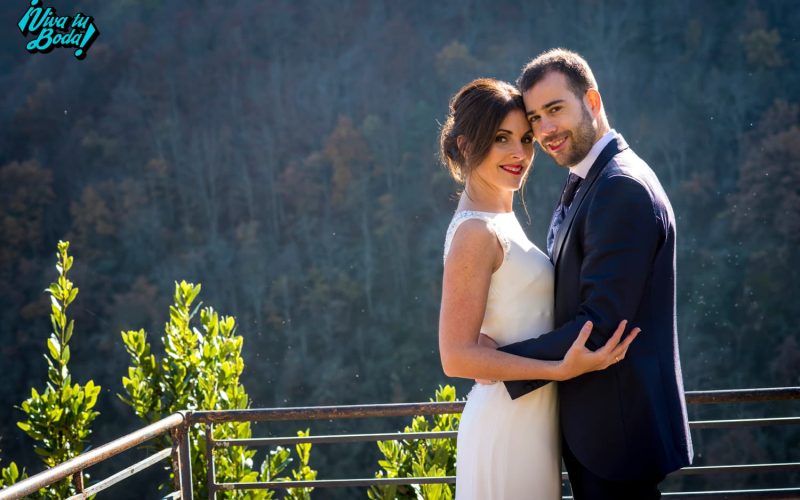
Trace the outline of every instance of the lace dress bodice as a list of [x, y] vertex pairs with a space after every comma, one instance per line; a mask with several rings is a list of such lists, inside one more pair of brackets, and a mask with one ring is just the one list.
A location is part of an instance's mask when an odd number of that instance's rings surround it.
[[492, 275], [483, 322], [481, 330], [503, 345], [538, 336], [553, 329], [553, 267], [548, 257], [527, 238], [514, 213], [496, 213], [473, 211], [460, 211], [455, 214], [447, 231], [444, 248], [444, 260], [446, 261], [452, 240], [461, 224], [466, 220], [479, 219], [487, 222], [487, 228], [495, 234], [504, 251], [503, 263]]

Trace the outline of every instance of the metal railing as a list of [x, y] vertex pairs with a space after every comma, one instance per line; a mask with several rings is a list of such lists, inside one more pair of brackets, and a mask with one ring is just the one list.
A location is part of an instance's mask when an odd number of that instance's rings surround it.
[[[171, 456], [176, 490], [167, 497], [193, 499], [189, 434], [192, 424], [205, 425], [207, 476], [206, 481], [210, 498], [216, 499], [218, 492], [261, 489], [360, 487], [397, 485], [455, 483], [454, 476], [430, 477], [337, 479], [305, 481], [280, 481], [233, 483], [216, 483], [213, 449], [235, 446], [265, 447], [303, 443], [321, 444], [388, 441], [399, 440], [456, 438], [456, 431], [434, 432], [350, 434], [239, 439], [213, 439], [213, 424], [232, 422], [258, 422], [332, 420], [363, 418], [400, 417], [461, 413], [465, 402], [418, 403], [257, 409], [179, 412], [0, 491], [0, 500], [20, 499], [42, 488], [71, 476], [79, 493], [71, 499], [83, 498], [101, 491]], [[171, 435], [172, 445], [117, 473], [88, 487], [83, 487], [83, 470], [166, 433]], [[800, 400], [800, 387], [686, 392], [687, 404], [708, 404]], [[665, 498], [688, 499], [800, 499], [800, 487], [761, 489], [664, 493]], [[785, 473], [800, 472], [800, 462], [702, 466], [687, 467], [669, 476], [732, 474], [774, 472]], [[691, 429], [732, 428], [759, 426], [800, 425], [800, 417], [766, 417], [760, 418], [691, 421]]]
[[[102, 446], [88, 451], [74, 458], [6, 488], [0, 491], [0, 500], [20, 499], [37, 492], [40, 489], [70, 477], [80, 493], [69, 498], [69, 500], [84, 498], [97, 493], [171, 456], [176, 480], [174, 496], [192, 499], [192, 488], [190, 466], [190, 454], [187, 412], [178, 412]], [[86, 469], [160, 436], [170, 432], [173, 444], [171, 448], [166, 448], [129, 467], [89, 487], [84, 487], [83, 474]]]

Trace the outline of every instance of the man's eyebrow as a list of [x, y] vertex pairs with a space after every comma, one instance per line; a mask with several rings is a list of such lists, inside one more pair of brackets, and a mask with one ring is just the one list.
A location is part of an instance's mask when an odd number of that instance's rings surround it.
[[[565, 102], [564, 99], [557, 99], [552, 101], [551, 101], [543, 105], [542, 108], [546, 109], [555, 105], [558, 104]], [[530, 117], [536, 114], [536, 111], [531, 110], [533, 111], [528, 111], [526, 112], [526, 116]]]
[[565, 100], [561, 99], [557, 99], [547, 103], [542, 107], [547, 108], [548, 108], [554, 105], [562, 103]]

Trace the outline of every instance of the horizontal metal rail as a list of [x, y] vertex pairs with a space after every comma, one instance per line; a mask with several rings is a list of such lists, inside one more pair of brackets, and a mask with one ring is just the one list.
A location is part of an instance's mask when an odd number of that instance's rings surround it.
[[104, 480], [100, 481], [89, 487], [84, 489], [83, 493], [77, 494], [70, 497], [66, 500], [75, 500], [87, 498], [141, 471], [171, 456], [172, 448], [166, 448], [152, 455], [143, 460], [116, 473]]
[[455, 482], [455, 476], [439, 476], [435, 477], [378, 478], [346, 479], [337, 479], [306, 481], [278, 481], [243, 483], [217, 483], [217, 488], [221, 490], [252, 489], [272, 489], [305, 488], [311, 487], [318, 488], [356, 487], [373, 486], [405, 485], [414, 484], [446, 484]]
[[670, 499], [683, 500], [704, 500], [709, 499], [732, 500], [763, 500], [767, 499], [774, 500], [797, 500], [800, 496], [800, 488], [776, 488], [772, 489], [734, 490], [718, 491], [696, 492], [679, 492], [663, 493], [662, 496]]
[[777, 418], [754, 418], [742, 419], [716, 420], [694, 421], [690, 422], [690, 427], [694, 429], [723, 428], [732, 428], [756, 426], [791, 425], [800, 424], [800, 417], [781, 417]]
[[454, 402], [407, 403], [304, 407], [228, 410], [194, 411], [189, 417], [191, 423], [254, 422], [304, 420], [324, 420], [379, 417], [398, 417], [420, 415], [451, 414], [462, 413], [465, 404], [462, 400], [462, 402]]
[[[420, 484], [455, 484], [455, 476], [437, 476], [435, 477], [376, 478], [338, 479], [295, 481], [278, 481], [251, 483], [217, 483], [216, 487], [220, 490], [247, 489], [257, 489], [316, 488], [376, 486]], [[714, 466], [688, 467], [672, 473], [670, 477], [686, 475], [735, 474], [748, 472], [757, 473], [800, 471], [800, 462], [795, 463], [763, 464], [728, 465]], [[562, 480], [568, 480], [567, 472], [562, 472]]]
[[[217, 483], [217, 489], [223, 491], [228, 491], [246, 489], [262, 489], [315, 488], [363, 487], [372, 486], [378, 486], [430, 484], [452, 484], [456, 481], [454, 476], [443, 476], [439, 477], [389, 478], [371, 478], [347, 480], [340, 479], [313, 481], [313, 486], [311, 481], [278, 481], [255, 483]], [[663, 497], [684, 499], [697, 498], [720, 498], [755, 499], [778, 498], [797, 499], [800, 492], [800, 488], [776, 488], [772, 489], [730, 490], [699, 492], [668, 492], [662, 493]], [[562, 498], [569, 499], [573, 498], [568, 496]]]
[[741, 473], [749, 472], [756, 473], [793, 472], [800, 471], [800, 462], [792, 462], [790, 463], [749, 464], [739, 465], [703, 466], [686, 467], [669, 475], [671, 476], [694, 475], [720, 474]]
[[[363, 405], [180, 412], [79, 456], [0, 491], [0, 500], [18, 499], [56, 482], [77, 474], [94, 465], [168, 432], [172, 434], [174, 448], [163, 450], [83, 490], [72, 498], [85, 498], [107, 488], [172, 455], [181, 490], [167, 497], [192, 499], [188, 428], [193, 423], [211, 424], [223, 422], [256, 422], [384, 417], [403, 417], [421, 415], [453, 414], [462, 412], [466, 402], [443, 402]], [[221, 448], [232, 446], [270, 446], [284, 444], [358, 442], [424, 439], [452, 439], [457, 435], [454, 431], [437, 432], [395, 433], [215, 440], [208, 438], [212, 447]], [[455, 477], [335, 479], [308, 481], [276, 481], [256, 483], [216, 483], [210, 478], [210, 491], [249, 489], [320, 488], [350, 486], [373, 486], [453, 483]], [[800, 400], [800, 387], [708, 391], [689, 391], [685, 393], [687, 404], [708, 404], [790, 400]], [[679, 499], [733, 498], [737, 499], [800, 498], [800, 488], [664, 493], [665, 497]], [[800, 463], [778, 463], [690, 467], [678, 471], [673, 475], [794, 472], [800, 470]], [[691, 428], [698, 429], [800, 424], [798, 417], [707, 420], [690, 422]], [[209, 465], [213, 468], [213, 457]]]
[[212, 441], [215, 448], [226, 448], [232, 446], [249, 446], [258, 447], [299, 444], [304, 443], [319, 444], [342, 443], [387, 441], [403, 441], [417, 439], [452, 439], [457, 437], [457, 431], [441, 431], [437, 432], [382, 433], [364, 434], [318, 435], [319, 436], [296, 437], [289, 436], [285, 437], [240, 439], [221, 439]]
[[[255, 422], [385, 417], [449, 414], [463, 412], [465, 402], [453, 402], [307, 407], [194, 412], [190, 417], [193, 423], [213, 424], [222, 422], [241, 421]], [[208, 447], [223, 448], [234, 446], [263, 447], [304, 443], [319, 444], [385, 441], [401, 441], [417, 439], [454, 439], [457, 435], [456, 431], [354, 434], [238, 439], [208, 439]], [[300, 481], [278, 481], [243, 483], [215, 483], [213, 478], [209, 478], [210, 490], [221, 491], [253, 489], [320, 488], [358, 487], [419, 484], [454, 484], [454, 476], [434, 477], [327, 479]], [[713, 391], [691, 391], [686, 393], [687, 404], [711, 404], [800, 399], [800, 387]], [[672, 475], [692, 475], [791, 472], [800, 471], [800, 463], [707, 466], [685, 468]], [[800, 417], [783, 417], [692, 421], [689, 426], [695, 429], [722, 428], [800, 424]], [[744, 491], [703, 492], [703, 498], [743, 498]], [[778, 498], [790, 490], [759, 490], [757, 498]], [[696, 498], [697, 493], [688, 493], [667, 495], [671, 498]], [[564, 472], [561, 479], [569, 479]]]
[[[263, 447], [299, 444], [303, 443], [320, 444], [389, 441], [395, 441], [419, 439], [452, 439], [457, 437], [457, 431], [441, 431], [437, 432], [428, 432], [353, 434], [324, 435], [301, 437], [288, 436], [284, 437], [211, 440], [214, 448], [226, 448], [232, 446], [242, 446]], [[759, 418], [745, 419], [693, 421], [689, 423], [691, 428], [697, 429], [747, 427], [753, 426], [792, 425], [800, 424], [800, 417], [782, 417], [778, 418]]]
[[162, 435], [184, 424], [185, 418], [182, 413], [175, 413], [161, 420], [97, 448], [88, 451], [76, 457], [4, 489], [0, 490], [0, 500], [15, 500], [37, 492], [38, 490], [82, 471], [105, 460], [137, 446], [149, 440]]
[[[190, 423], [214, 423], [247, 421], [252, 422], [362, 418], [449, 414], [462, 413], [465, 401], [452, 402], [408, 403], [335, 406], [296, 407], [292, 408], [270, 408], [231, 410], [194, 411], [188, 417]], [[800, 387], [790, 387], [786, 388], [765, 388], [734, 390], [690, 391], [685, 392], [687, 403], [696, 404], [751, 402], [800, 399]]]
[[771, 401], [788, 400], [796, 400], [800, 399], [800, 387], [783, 387], [781, 388], [761, 388], [745, 389], [723, 390], [699, 391], [686, 391], [685, 396], [687, 404], [704, 404], [727, 403]]

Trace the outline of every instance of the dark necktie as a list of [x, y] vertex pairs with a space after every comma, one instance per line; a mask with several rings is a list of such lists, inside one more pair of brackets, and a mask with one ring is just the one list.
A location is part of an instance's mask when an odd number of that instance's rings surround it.
[[553, 254], [553, 248], [556, 236], [560, 227], [571, 204], [582, 179], [581, 177], [571, 172], [562, 193], [558, 204], [553, 214], [548, 232], [547, 245], [548, 254], [552, 260]]

